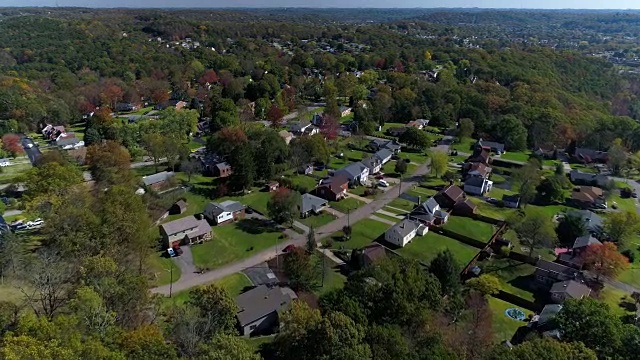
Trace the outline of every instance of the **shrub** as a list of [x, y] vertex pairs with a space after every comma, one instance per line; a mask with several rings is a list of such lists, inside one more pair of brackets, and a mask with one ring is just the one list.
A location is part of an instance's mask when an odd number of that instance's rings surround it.
[[628, 249], [623, 251], [622, 250], [621, 254], [626, 257], [629, 261], [631, 263], [633, 263], [635, 260], [635, 254], [632, 250]]

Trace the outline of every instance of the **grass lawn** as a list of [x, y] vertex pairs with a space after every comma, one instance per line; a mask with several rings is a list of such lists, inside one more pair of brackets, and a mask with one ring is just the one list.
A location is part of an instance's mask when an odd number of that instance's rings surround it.
[[[151, 273], [150, 285], [155, 286], [168, 285], [171, 281], [171, 275], [173, 278], [173, 282], [177, 281], [181, 275], [181, 271], [178, 265], [177, 265], [169, 258], [161, 255], [165, 253], [155, 252], [147, 259], [147, 264]], [[172, 275], [170, 270], [170, 269], [172, 269]]]
[[503, 207], [499, 207], [495, 205], [490, 204], [483, 200], [475, 197], [470, 197], [469, 198], [473, 203], [477, 205], [477, 213], [481, 215], [487, 216], [492, 218], [500, 220], [504, 220], [517, 210], [509, 208]]
[[[322, 264], [323, 256], [325, 262], [324, 264], [326, 267], [324, 275], [324, 283], [320, 282], [316, 288], [312, 291], [317, 295], [320, 296], [335, 289], [339, 289], [343, 287], [346, 281], [346, 277], [341, 273], [339, 268], [335, 266], [335, 263], [321, 254], [316, 252], [314, 255], [314, 262], [317, 264], [318, 268], [322, 269]], [[321, 281], [322, 271], [320, 275], [320, 279]]]
[[535, 295], [529, 288], [531, 281], [533, 281], [533, 275], [535, 267], [529, 264], [522, 263], [509, 259], [493, 259], [488, 261], [484, 261], [478, 264], [482, 270], [482, 274], [489, 274], [495, 276], [500, 280], [501, 286], [501, 290], [521, 297], [530, 301], [535, 301]]
[[457, 164], [466, 162], [467, 157], [465, 156], [458, 155], [456, 156], [449, 156], [449, 162], [452, 162]]
[[206, 146], [201, 143], [197, 142], [192, 139], [189, 143], [188, 145], [190, 150], [195, 150], [204, 146]]
[[24, 162], [21, 158], [19, 163], [15, 163], [16, 159], [11, 160], [13, 165], [8, 166], [1, 168], [0, 177], [0, 183], [11, 183], [15, 179], [26, 172], [32, 168], [32, 166], [28, 159]]
[[318, 183], [318, 180], [313, 177], [307, 175], [299, 174], [293, 174], [295, 175], [291, 175], [285, 176], [290, 179], [295, 186], [306, 188], [307, 190], [311, 190], [315, 188]]
[[331, 237], [334, 241], [332, 248], [337, 249], [345, 248], [346, 249], [354, 249], [361, 248], [371, 243], [383, 234], [391, 225], [370, 219], [363, 219], [352, 225], [352, 231], [351, 238], [347, 241], [342, 241], [343, 233], [339, 231], [331, 235]]
[[465, 265], [476, 255], [479, 250], [448, 237], [438, 234], [429, 231], [425, 236], [416, 236], [409, 245], [397, 250], [399, 253], [406, 257], [419, 260], [428, 263], [439, 253], [448, 249], [455, 255], [456, 259], [461, 266]]
[[322, 226], [331, 222], [336, 219], [336, 217], [326, 212], [323, 212], [317, 215], [312, 215], [308, 217], [303, 219], [299, 219], [299, 223], [300, 222], [310, 227], [317, 229]]
[[444, 228], [455, 232], [487, 243], [495, 231], [493, 225], [483, 222], [474, 220], [468, 217], [454, 216], [450, 216]]
[[395, 223], [396, 223], [402, 220], [401, 219], [383, 214], [379, 213], [374, 213], [372, 215], [385, 220], [391, 221]]
[[503, 195], [512, 195], [516, 193], [510, 190], [507, 190], [496, 187], [492, 187], [491, 191], [487, 194], [487, 196], [495, 198], [499, 200], [502, 200]]
[[[618, 279], [619, 281], [637, 288], [640, 288], [640, 257], [636, 249], [638, 245], [637, 244], [638, 238], [634, 238], [629, 242], [629, 246], [635, 254], [635, 262], [630, 264], [630, 268], [625, 271], [619, 275]], [[629, 248], [621, 248], [621, 250], [625, 250]]]
[[520, 310], [527, 314], [530, 312], [524, 308], [520, 308], [512, 304], [493, 297], [489, 297], [488, 302], [489, 302], [489, 306], [492, 312], [492, 328], [495, 342], [500, 342], [506, 340], [510, 340], [518, 328], [527, 324], [527, 321], [519, 321], [506, 316], [505, 311], [510, 308], [515, 308]]
[[347, 197], [347, 198], [334, 202], [333, 201], [329, 203], [331, 207], [341, 212], [346, 214], [349, 210], [354, 210], [358, 208], [363, 205], [365, 203], [355, 198], [351, 198]]
[[[491, 175], [491, 180], [495, 183], [493, 184], [498, 184], [503, 183], [507, 181], [506, 177], [500, 174], [494, 173], [492, 174]], [[495, 187], [492, 189], [496, 189]]]
[[436, 191], [437, 190], [420, 187], [414, 187], [413, 189], [406, 192], [406, 193], [411, 195], [414, 196], [419, 196], [422, 198], [434, 196], [438, 192]]
[[402, 210], [398, 210], [394, 208], [391, 208], [387, 206], [386, 206], [382, 208], [382, 210], [398, 215], [403, 215], [407, 214], [407, 212]]
[[319, 114], [323, 114], [324, 110], [324, 107], [320, 107], [318, 108], [310, 111], [306, 111], [298, 117], [302, 120], [304, 119], [308, 120], [310, 120], [312, 119], [314, 114], [316, 113]]
[[[400, 176], [401, 175], [395, 172], [396, 161], [389, 161], [383, 166], [381, 170], [385, 175], [386, 176], [390, 177], [399, 178]], [[407, 165], [407, 170], [405, 175], [404, 176], [406, 177], [413, 173], [417, 168], [418, 166], [414, 164], [410, 163], [408, 164]]]
[[[214, 282], [215, 284], [224, 289], [234, 298], [243, 292], [246, 287], [250, 287], [253, 285], [250, 281], [244, 274], [239, 272], [225, 277]], [[173, 305], [181, 305], [187, 302], [190, 297], [189, 290], [188, 290], [172, 294], [172, 298], [166, 297], [162, 298], [162, 303], [164, 306]]]
[[509, 151], [499, 156], [500, 159], [522, 162], [527, 162], [531, 155], [531, 151], [528, 151], [510, 152]]
[[629, 309], [635, 308], [634, 302], [631, 298], [625, 291], [619, 290], [605, 284], [605, 287], [598, 292], [600, 293], [594, 294], [592, 291], [592, 296], [607, 304], [611, 309], [613, 313], [619, 316], [622, 316], [634, 313], [635, 311], [626, 310]]
[[427, 161], [428, 157], [424, 152], [410, 152], [406, 151], [400, 153], [399, 156], [402, 159], [408, 159], [412, 162], [419, 164], [423, 164]]
[[556, 205], [540, 206], [528, 204], [525, 210], [527, 213], [532, 212], [537, 212], [542, 213], [551, 218], [555, 215], [564, 211], [572, 209], [563, 205]]
[[152, 165], [147, 165], [135, 168], [133, 170], [136, 175], [142, 177], [147, 176], [166, 170], [166, 163], [164, 164], [158, 164], [158, 166]]
[[458, 142], [457, 140], [452, 144], [451, 149], [459, 151], [466, 153], [471, 153], [473, 152], [471, 148], [473, 145], [477, 140], [468, 138], [465, 138]]
[[202, 195], [188, 191], [181, 194], [180, 197], [185, 198], [187, 204], [187, 208], [184, 213], [180, 214], [171, 215], [166, 218], [163, 222], [171, 221], [191, 215], [197, 214], [203, 212], [206, 205], [212, 200]]
[[424, 187], [441, 186], [443, 186], [448, 185], [446, 184], [448, 183], [440, 178], [436, 178], [435, 176], [431, 176], [421, 183], [420, 185]]
[[407, 211], [405, 212], [410, 212], [414, 209], [417, 204], [414, 202], [405, 199], [399, 198], [397, 198], [388, 203], [388, 206], [395, 208], [401, 209]]
[[635, 198], [622, 198], [617, 194], [613, 194], [608, 200], [609, 207], [613, 208], [614, 204], [619, 210], [631, 212], [637, 212], [636, 207], [637, 203]]
[[388, 136], [386, 133], [386, 131], [390, 128], [399, 127], [403, 127], [407, 124], [403, 123], [399, 123], [387, 122], [382, 127], [381, 131], [375, 131], [373, 134], [373, 136], [379, 136], [377, 137]]
[[259, 190], [255, 187], [252, 192], [247, 194], [243, 196], [225, 197], [216, 200], [217, 202], [221, 202], [227, 200], [234, 200], [240, 202], [246, 206], [251, 208], [265, 215], [268, 213], [267, 208], [267, 204], [271, 197], [271, 193]]
[[[516, 233], [513, 229], [508, 229], [506, 233], [504, 234], [504, 238], [511, 241], [513, 245], [512, 251], [524, 254], [529, 256], [528, 250], [528, 246], [521, 243]], [[535, 257], [540, 256], [544, 259], [553, 262], [557, 257], [554, 252], [554, 248], [539, 248], [534, 250], [531, 256]]]
[[272, 343], [275, 338], [276, 335], [267, 335], [269, 336], [251, 337], [241, 337], [241, 339], [247, 343], [254, 352], [255, 353], [259, 352], [263, 344]]
[[284, 234], [280, 231], [264, 221], [256, 219], [245, 219], [234, 223], [221, 226], [217, 226], [213, 228], [213, 235], [211, 240], [202, 244], [194, 245], [192, 247], [193, 256], [196, 267], [203, 268], [213, 269], [232, 262], [251, 256], [277, 244], [285, 240]]

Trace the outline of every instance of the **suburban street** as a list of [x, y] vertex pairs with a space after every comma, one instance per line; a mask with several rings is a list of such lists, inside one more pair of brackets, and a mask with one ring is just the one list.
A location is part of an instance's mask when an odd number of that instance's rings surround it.
[[[285, 247], [291, 245], [304, 246], [307, 236], [303, 234], [297, 234], [288, 240], [276, 245], [249, 258], [200, 274], [187, 275], [183, 273], [180, 279], [171, 285], [157, 287], [150, 290], [154, 293], [169, 295], [170, 287], [173, 293], [183, 291], [193, 287], [209, 283], [264, 262], [280, 254]], [[367, 218], [399, 196], [403, 192], [416, 186], [430, 170], [428, 162], [418, 167], [414, 173], [400, 183], [384, 193], [377, 199], [351, 212], [346, 216], [340, 217], [332, 222], [317, 229], [316, 234], [316, 240], [319, 241], [342, 229], [346, 225]], [[448, 152], [451, 136], [445, 136], [441, 144], [431, 150]]]

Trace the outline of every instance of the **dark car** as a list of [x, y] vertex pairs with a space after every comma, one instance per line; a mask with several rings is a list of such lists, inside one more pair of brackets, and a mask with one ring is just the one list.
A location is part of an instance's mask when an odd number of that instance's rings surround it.
[[382, 175], [377, 175], [376, 174], [375, 179], [380, 180], [384, 179], [384, 175], [380, 174]]
[[252, 209], [248, 207], [245, 209], [245, 213], [248, 214], [252, 214], [254, 213], [253, 209]]
[[295, 250], [296, 246], [292, 244], [287, 246], [283, 249], [283, 250], [284, 253], [288, 253], [294, 250]]

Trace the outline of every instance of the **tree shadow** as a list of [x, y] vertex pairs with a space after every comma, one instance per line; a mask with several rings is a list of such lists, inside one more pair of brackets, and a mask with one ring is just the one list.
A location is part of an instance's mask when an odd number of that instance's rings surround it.
[[279, 231], [277, 227], [271, 220], [263, 219], [252, 218], [250, 219], [243, 219], [235, 223], [236, 228], [242, 231], [253, 235], [257, 235], [268, 232], [277, 232]]

